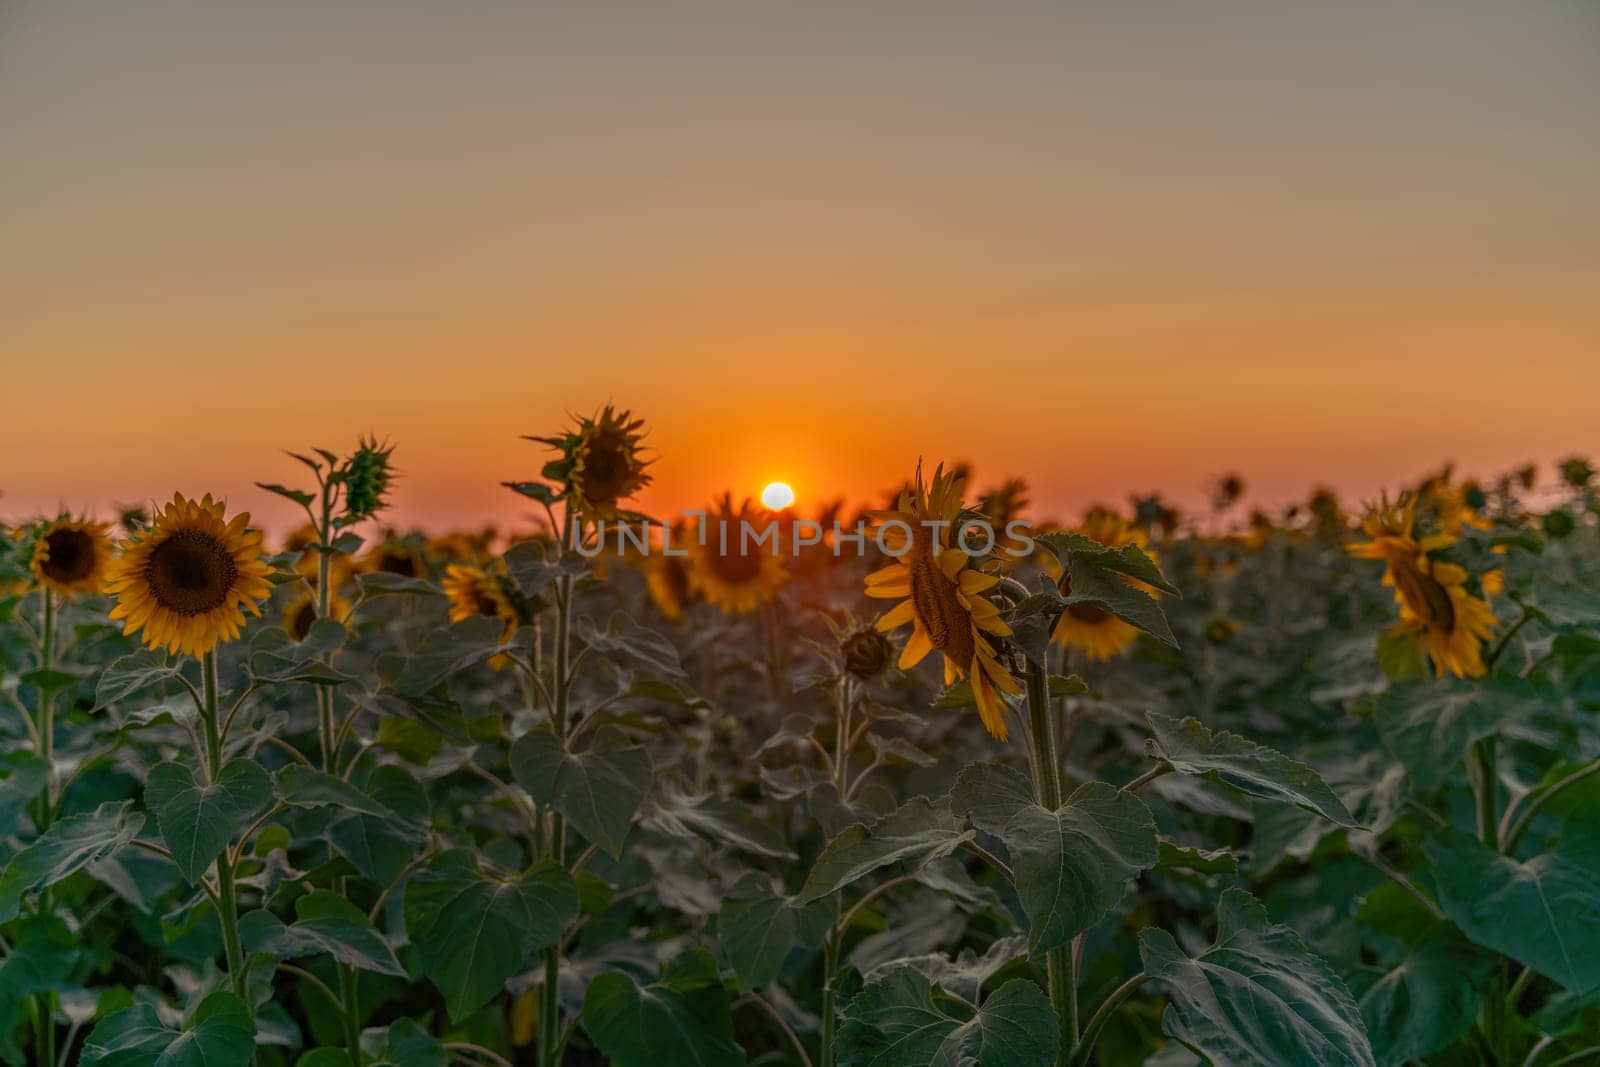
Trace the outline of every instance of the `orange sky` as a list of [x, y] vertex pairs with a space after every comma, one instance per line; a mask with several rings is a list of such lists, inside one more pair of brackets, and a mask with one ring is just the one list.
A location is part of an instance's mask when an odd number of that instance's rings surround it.
[[660, 460], [645, 506], [661, 513], [785, 477], [805, 502], [839, 494], [861, 500], [904, 478], [919, 457], [973, 460], [980, 484], [1022, 473], [1052, 513], [1152, 488], [1194, 502], [1217, 471], [1241, 470], [1258, 499], [1277, 502], [1324, 481], [1359, 497], [1452, 459], [1477, 474], [1600, 447], [1600, 15], [1583, 5], [1230, 3], [1149, 9], [912, 3], [768, 8], [736, 3], [582, 11], [484, 3], [464, 13], [422, 3], [221, 7], [161, 1], [132, 6], [26, 3], [0, 6], [0, 197], [0, 517], [215, 490], [277, 524], [288, 514], [250, 483], [298, 476], [280, 448], [346, 447], [368, 429], [398, 441], [397, 520], [435, 527], [514, 519], [524, 509], [498, 481], [535, 476], [543, 454], [517, 436], [554, 432], [566, 413], [614, 400], [648, 418]]

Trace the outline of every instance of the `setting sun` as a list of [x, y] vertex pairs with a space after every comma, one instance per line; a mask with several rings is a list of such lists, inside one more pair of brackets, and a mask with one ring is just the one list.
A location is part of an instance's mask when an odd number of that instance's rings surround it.
[[761, 501], [768, 508], [772, 510], [781, 510], [792, 505], [795, 500], [795, 494], [793, 490], [786, 482], [774, 481], [765, 486], [761, 493]]

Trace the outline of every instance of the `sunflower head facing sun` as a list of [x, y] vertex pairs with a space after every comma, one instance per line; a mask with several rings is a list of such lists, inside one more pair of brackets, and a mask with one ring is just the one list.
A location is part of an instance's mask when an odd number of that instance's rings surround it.
[[575, 427], [559, 437], [540, 437], [530, 438], [550, 445], [562, 455], [544, 466], [543, 475], [563, 485], [562, 494], [577, 515], [589, 520], [612, 519], [620, 516], [619, 502], [643, 489], [652, 479], [646, 469], [650, 461], [643, 456], [643, 420], [634, 418], [628, 410], [617, 412], [610, 404], [591, 417], [582, 418]]
[[262, 559], [261, 533], [249, 528], [248, 512], [226, 520], [224, 503], [208, 495], [198, 502], [177, 495], [145, 530], [123, 543], [123, 555], [109, 565], [106, 586], [118, 601], [108, 617], [125, 620], [124, 633], [141, 632], [146, 646], [196, 656], [211, 652], [220, 641], [237, 639], [247, 614], [260, 615], [260, 603], [270, 591], [271, 566]]
[[[980, 571], [961, 547], [945, 547], [940, 531], [959, 528], [964, 480], [938, 467], [930, 484], [925, 484], [919, 467], [914, 485], [902, 491], [896, 509], [869, 513], [881, 532], [884, 546], [897, 561], [867, 576], [865, 594], [872, 598], [902, 600], [876, 622], [877, 630], [885, 633], [910, 624], [914, 628], [897, 661], [901, 669], [911, 669], [933, 651], [943, 656], [945, 684], [969, 678], [981, 720], [991, 736], [1004, 741], [1009, 734], [1004, 714], [1007, 706], [1000, 694], [1020, 695], [1020, 686], [998, 659], [998, 640], [1012, 634], [996, 605], [983, 594], [999, 583], [999, 578]], [[928, 523], [950, 523], [938, 528]]]
[[[781, 543], [775, 533], [759, 544], [755, 536], [762, 535], [774, 518], [746, 500], [736, 509], [729, 494], [724, 494], [720, 502], [706, 511], [704, 530], [688, 532], [688, 577], [690, 590], [728, 614], [749, 614], [774, 597], [790, 576], [783, 557], [773, 550]], [[743, 536], [746, 530], [754, 531], [750, 537]]]
[[1369, 540], [1349, 545], [1348, 552], [1357, 558], [1381, 560], [1386, 564], [1383, 583], [1394, 588], [1400, 616], [1390, 634], [1414, 636], [1418, 646], [1427, 653], [1439, 675], [1449, 673], [1461, 677], [1478, 677], [1487, 673], [1481, 650], [1497, 621], [1487, 601], [1476, 596], [1468, 589], [1469, 572], [1459, 565], [1435, 558], [1432, 554], [1449, 546], [1456, 538], [1447, 532], [1415, 537], [1416, 497], [1407, 495], [1393, 505], [1386, 499], [1371, 509], [1361, 525]]
[[72, 519], [63, 517], [45, 524], [39, 531], [35, 541], [31, 561], [31, 570], [36, 580], [45, 588], [62, 597], [97, 594], [102, 590], [111, 558], [112, 545], [106, 533], [107, 524]]
[[[1094, 604], [1079, 603], [1069, 606], [1061, 615], [1053, 632], [1053, 639], [1064, 647], [1079, 649], [1092, 660], [1103, 662], [1111, 659], [1132, 646], [1139, 634], [1139, 629]], [[1148, 540], [1146, 534], [1120, 515], [1106, 508], [1093, 508], [1088, 513], [1075, 531], [1111, 549], [1131, 544], [1145, 550]], [[1045, 563], [1046, 570], [1054, 577], [1063, 596], [1071, 596], [1070, 576], [1053, 557]], [[1130, 579], [1123, 579], [1141, 590], [1154, 595], [1154, 590]]]

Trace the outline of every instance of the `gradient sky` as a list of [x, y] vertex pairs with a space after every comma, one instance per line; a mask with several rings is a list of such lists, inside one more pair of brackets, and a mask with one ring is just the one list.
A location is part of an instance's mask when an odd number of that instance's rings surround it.
[[436, 527], [514, 518], [524, 510], [497, 482], [536, 475], [542, 453], [517, 435], [554, 432], [569, 411], [615, 400], [648, 418], [660, 460], [645, 505], [660, 513], [784, 477], [807, 499], [868, 496], [904, 478], [919, 457], [971, 459], [982, 482], [1023, 473], [1052, 513], [1150, 488], [1193, 501], [1221, 469], [1241, 470], [1258, 500], [1281, 501], [1320, 481], [1362, 496], [1450, 460], [1477, 474], [1600, 447], [1600, 6], [1576, 2], [763, 4], [210, 3], [0, 0], [0, 498], [3, 517], [216, 490], [276, 525], [288, 513], [250, 483], [299, 475], [280, 448], [345, 447], [370, 429], [399, 442], [398, 520]]

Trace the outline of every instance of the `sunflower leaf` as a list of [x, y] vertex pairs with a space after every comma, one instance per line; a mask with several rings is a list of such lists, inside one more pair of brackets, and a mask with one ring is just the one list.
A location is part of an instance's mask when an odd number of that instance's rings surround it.
[[228, 843], [274, 802], [274, 787], [270, 775], [251, 759], [236, 759], [225, 764], [214, 782], [199, 783], [188, 765], [172, 761], [162, 762], [151, 770], [145, 788], [144, 803], [155, 816], [162, 837], [181, 873], [190, 884], [195, 884]]
[[54, 885], [85, 866], [115, 854], [135, 838], [144, 826], [145, 816], [132, 810], [132, 801], [104, 803], [93, 811], [69, 816], [58, 821], [34, 841], [11, 857], [0, 874], [0, 924], [16, 918], [24, 894], [40, 885]]
[[803, 905], [819, 900], [890, 864], [903, 863], [914, 869], [936, 858], [948, 855], [973, 837], [973, 831], [962, 828], [947, 798], [936, 802], [919, 796], [869, 825], [850, 825], [824, 847], [795, 901]]
[[951, 1003], [923, 972], [912, 966], [898, 966], [873, 979], [847, 1004], [836, 1047], [839, 1067], [900, 1067], [911, 1063], [931, 1067], [1047, 1067], [1056, 1061], [1059, 1022], [1046, 996], [1034, 982], [1017, 978], [999, 987], [975, 1012], [968, 1006]]
[[436, 857], [427, 869], [413, 876], [407, 884], [404, 905], [406, 927], [428, 978], [443, 993], [451, 1020], [465, 1019], [502, 990], [508, 979], [526, 968], [537, 952], [553, 944], [579, 913], [579, 900], [573, 877], [555, 861], [542, 861], [520, 875], [507, 877], [483, 870], [469, 851], [457, 850]]
[[256, 1030], [245, 1002], [233, 992], [219, 990], [205, 997], [182, 1027], [177, 1030], [166, 1025], [153, 1005], [143, 1002], [106, 1016], [99, 1021], [85, 1043], [80, 1064], [86, 1067], [242, 1067], [250, 1061], [256, 1049]]
[[1314, 769], [1274, 750], [1228, 732], [1214, 732], [1193, 717], [1177, 720], [1153, 711], [1148, 715], [1155, 737], [1147, 743], [1152, 756], [1163, 760], [1178, 772], [1208, 778], [1258, 798], [1289, 803], [1348, 828], [1360, 828], [1360, 824]]
[[1231, 888], [1223, 893], [1217, 909], [1218, 931], [1214, 944], [1196, 956], [1186, 954], [1168, 932], [1150, 927], [1139, 933], [1140, 953], [1146, 975], [1164, 984], [1171, 998], [1163, 1023], [1164, 1031], [1211, 1062], [1250, 1067], [1277, 1067], [1292, 1063], [1314, 1063], [1330, 1067], [1375, 1067], [1375, 1060], [1360, 1012], [1343, 982], [1324, 960], [1309, 951], [1292, 928], [1269, 923], [1266, 909], [1246, 891]]
[[692, 951], [677, 958], [656, 981], [641, 987], [629, 976], [615, 972], [602, 974], [591, 982], [584, 995], [582, 1026], [602, 1054], [617, 1067], [741, 1067], [746, 1061], [745, 1052], [734, 1042], [730, 1001], [713, 958], [703, 951]]

